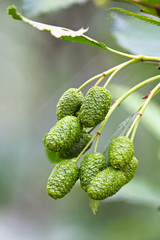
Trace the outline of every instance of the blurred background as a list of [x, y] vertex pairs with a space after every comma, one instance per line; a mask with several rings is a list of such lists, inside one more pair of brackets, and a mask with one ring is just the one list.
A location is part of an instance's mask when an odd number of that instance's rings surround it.
[[[156, 96], [147, 109], [142, 120], [135, 138], [135, 154], [139, 161], [139, 167], [135, 178], [116, 195], [102, 202], [95, 217], [90, 209], [88, 196], [80, 187], [78, 182], [67, 196], [60, 200], [55, 200], [47, 196], [45, 188], [48, 177], [54, 166], [46, 158], [43, 143], [43, 136], [56, 122], [56, 103], [64, 91], [71, 87], [78, 87], [89, 78], [126, 60], [126, 58], [95, 47], [56, 39], [46, 32], [41, 32], [22, 22], [13, 20], [6, 12], [7, 7], [14, 3], [20, 12], [34, 20], [53, 25], [66, 27], [75, 30], [89, 27], [88, 36], [105, 43], [109, 46], [118, 50], [140, 54], [149, 54], [147, 48], [142, 48], [149, 43], [144, 41], [140, 38], [132, 39], [128, 37], [135, 35], [133, 21], [124, 21], [123, 17], [116, 15], [109, 17], [104, 10], [109, 7], [121, 7], [138, 13], [139, 9], [129, 4], [116, 1], [98, 1], [76, 1], [84, 4], [70, 4], [61, 9], [49, 1], [37, 1], [33, 2], [29, 0], [20, 1], [0, 0], [0, 106], [0, 194], [0, 239], [11, 240], [76, 240], [86, 240], [90, 239], [97, 240], [160, 240], [160, 174], [160, 96]], [[126, 68], [116, 75], [109, 87], [114, 100], [122, 93], [139, 82], [160, 73], [155, 64], [139, 63]], [[98, 151], [103, 152], [105, 145], [117, 128], [118, 124], [124, 120], [143, 103], [141, 97], [147, 94], [155, 84], [154, 83], [139, 90], [138, 93], [127, 99], [114, 113], [104, 130], [99, 144]], [[138, 22], [136, 29], [143, 28], [146, 41], [156, 34], [160, 34], [155, 27], [152, 34], [143, 26]], [[160, 56], [159, 48], [157, 47], [155, 53]], [[151, 41], [152, 47], [156, 45]]]

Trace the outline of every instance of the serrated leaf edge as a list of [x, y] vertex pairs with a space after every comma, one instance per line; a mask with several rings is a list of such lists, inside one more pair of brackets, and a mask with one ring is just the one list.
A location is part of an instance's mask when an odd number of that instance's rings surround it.
[[110, 8], [106, 10], [107, 12], [112, 11], [116, 11], [121, 12], [125, 14], [133, 17], [148, 23], [153, 24], [159, 26], [160, 26], [160, 21], [156, 20], [146, 16], [132, 12], [119, 8]]

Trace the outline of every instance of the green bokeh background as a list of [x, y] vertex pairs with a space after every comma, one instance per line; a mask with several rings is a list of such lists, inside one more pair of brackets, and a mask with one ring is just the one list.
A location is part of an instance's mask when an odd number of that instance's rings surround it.
[[[89, 206], [88, 196], [83, 192], [78, 183], [66, 197], [60, 200], [53, 200], [47, 195], [45, 190], [47, 179], [53, 167], [46, 157], [42, 141], [44, 135], [56, 122], [56, 103], [63, 92], [70, 87], [78, 87], [89, 78], [122, 62], [125, 58], [94, 47], [56, 39], [45, 32], [41, 32], [19, 21], [12, 20], [5, 12], [8, 5], [15, 4], [21, 12], [23, 4], [19, 1], [0, 0], [0, 106], [0, 183], [0, 239], [11, 240], [45, 240], [86, 240], [90, 239], [97, 240], [160, 240], [160, 217], [157, 204], [146, 204], [142, 201], [120, 200], [107, 200], [101, 203], [98, 213], [94, 216]], [[67, 27], [76, 30], [82, 27], [90, 27], [88, 35], [115, 48], [120, 49], [111, 33], [111, 23], [107, 20], [105, 9], [97, 9], [91, 1], [86, 4], [81, 6], [76, 5], [63, 11], [44, 15], [34, 19], [45, 23]], [[142, 120], [135, 139], [135, 148], [136, 156], [140, 162], [136, 178], [144, 181], [146, 185], [150, 184], [160, 191], [160, 179], [159, 175], [160, 163], [158, 156], [160, 142], [148, 128], [144, 127]], [[128, 67], [120, 72], [113, 80], [114, 84], [120, 84], [130, 87], [138, 82], [159, 73], [154, 64], [143, 63]], [[102, 152], [105, 145], [115, 130], [118, 124], [126, 118], [129, 114], [122, 105], [116, 111], [104, 130], [98, 150]], [[150, 90], [151, 86], [140, 91], [143, 97]], [[117, 1], [109, 6], [125, 6]], [[159, 104], [160, 96], [156, 96], [154, 100]], [[126, 7], [131, 8], [126, 3]], [[114, 100], [114, 90], [112, 94]], [[112, 89], [112, 83], [109, 88]]]

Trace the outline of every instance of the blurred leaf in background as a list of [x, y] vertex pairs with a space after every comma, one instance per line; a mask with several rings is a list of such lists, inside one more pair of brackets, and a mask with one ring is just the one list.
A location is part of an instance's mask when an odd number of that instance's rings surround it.
[[44, 0], [46, 1], [40, 0], [34, 0], [36, 1], [28, 0], [23, 0], [23, 8], [27, 16], [33, 16], [37, 15], [51, 12], [55, 12], [69, 7], [73, 5], [74, 4], [82, 4], [88, 1], [89, 0]]
[[123, 47], [125, 49], [129, 50], [131, 53], [141, 55], [156, 56], [160, 56], [160, 27], [148, 22], [142, 21], [139, 19], [134, 17], [134, 13], [133, 16], [126, 15], [124, 11], [124, 13], [120, 11], [115, 9], [116, 10], [111, 10], [111, 13], [107, 12], [111, 17], [113, 20], [113, 30], [112, 32], [116, 39], [119, 45]]

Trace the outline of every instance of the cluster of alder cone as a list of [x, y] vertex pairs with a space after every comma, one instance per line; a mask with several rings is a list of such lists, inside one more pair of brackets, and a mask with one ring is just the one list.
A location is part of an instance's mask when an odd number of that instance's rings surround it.
[[[96, 200], [102, 200], [115, 194], [123, 186], [133, 178], [137, 169], [138, 161], [134, 156], [134, 147], [132, 142], [128, 137], [122, 136], [116, 138], [111, 142], [108, 153], [108, 163], [104, 157], [100, 152], [87, 153], [82, 160], [79, 167], [77, 164], [82, 151], [85, 148], [92, 138], [91, 131], [86, 129], [95, 127], [106, 118], [105, 117], [109, 110], [111, 103], [111, 95], [109, 91], [103, 87], [97, 86], [93, 86], [88, 91], [84, 97], [80, 90], [73, 88], [68, 89], [61, 97], [57, 105], [57, 117], [58, 121], [55, 125], [44, 138], [44, 144], [48, 152], [56, 152], [59, 157], [63, 159], [58, 165], [57, 163], [48, 179], [47, 188], [47, 192], [52, 198], [57, 199], [64, 197], [72, 188], [77, 180], [80, 179], [80, 183], [83, 190], [87, 192], [90, 198]], [[91, 144], [89, 144], [87, 150], [90, 148]]]

